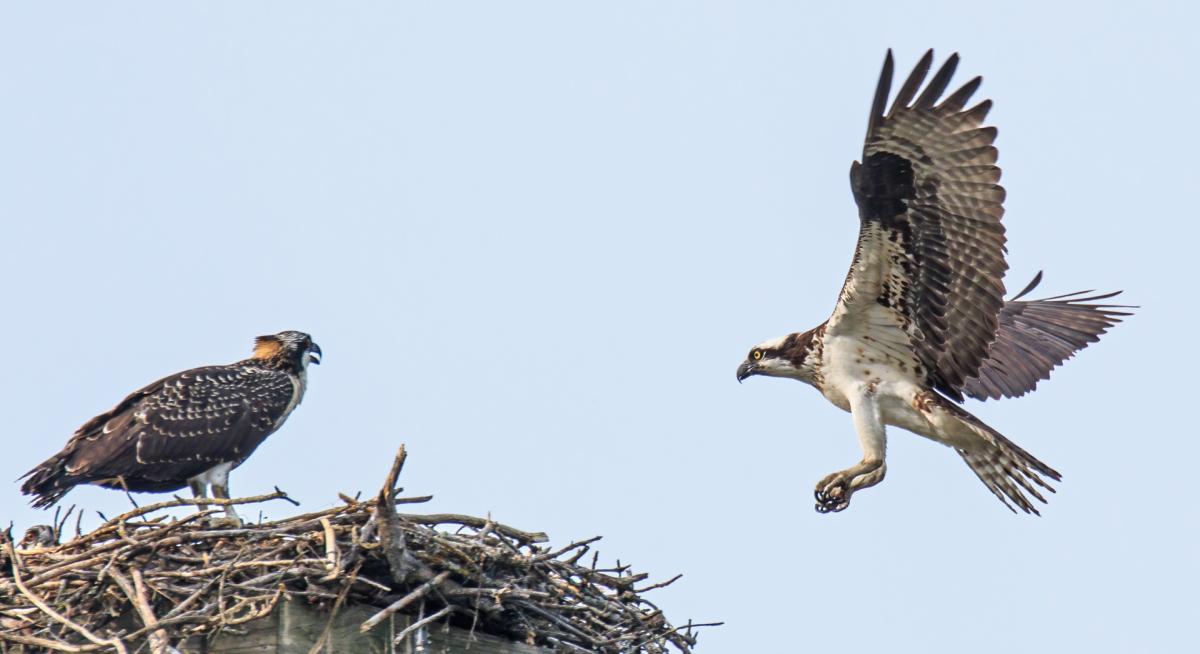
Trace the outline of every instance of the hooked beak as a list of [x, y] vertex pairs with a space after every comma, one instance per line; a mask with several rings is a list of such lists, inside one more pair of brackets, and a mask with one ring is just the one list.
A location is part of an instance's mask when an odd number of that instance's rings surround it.
[[319, 365], [322, 352], [321, 348], [314, 342], [309, 349], [308, 358], [309, 356], [309, 362], [315, 364]]
[[758, 367], [752, 362], [747, 360], [737, 367], [737, 379], [740, 384], [747, 377], [758, 374]]

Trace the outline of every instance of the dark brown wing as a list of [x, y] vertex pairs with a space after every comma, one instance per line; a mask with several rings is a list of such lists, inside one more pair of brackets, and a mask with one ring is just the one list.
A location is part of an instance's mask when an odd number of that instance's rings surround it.
[[828, 328], [831, 334], [889, 330], [883, 337], [909, 347], [929, 385], [957, 400], [962, 400], [961, 387], [979, 368], [996, 333], [1004, 291], [1004, 229], [1001, 223], [1005, 195], [996, 163], [995, 127], [980, 127], [990, 107], [990, 100], [963, 109], [982, 80], [976, 78], [941, 100], [959, 59], [953, 54], [918, 96], [933, 59], [932, 50], [926, 53], [897, 94], [889, 112], [885, 115], [894, 62], [888, 51], [871, 112], [862, 163], [855, 162], [851, 170], [852, 189], [859, 208], [861, 231], [853, 263]]
[[38, 496], [34, 506], [49, 506], [78, 483], [95, 483], [141, 491], [165, 491], [183, 487], [189, 479], [221, 462], [241, 462], [276, 429], [290, 407], [296, 390], [287, 373], [243, 364], [197, 368], [165, 378], [130, 395], [111, 411], [92, 419], [77, 431], [62, 451], [25, 475], [24, 493]]
[[1084, 296], [1091, 291], [1084, 291], [1037, 300], [1019, 300], [1037, 286], [1043, 276], [1040, 271], [1028, 286], [1014, 298], [1006, 302], [1000, 314], [997, 335], [986, 359], [975, 376], [968, 379], [962, 388], [968, 396], [981, 400], [1021, 396], [1035, 389], [1038, 382], [1049, 378], [1051, 371], [1086, 346], [1099, 340], [1100, 336], [1131, 313], [1119, 310], [1136, 307], [1097, 303], [1116, 296], [1121, 292]]
[[248, 366], [231, 370], [201, 371], [183, 374], [176, 383], [165, 385], [162, 391], [143, 401], [139, 406], [145, 417], [138, 419], [136, 455], [139, 464], [145, 467], [147, 478], [178, 479], [181, 473], [174, 468], [179, 465], [187, 477], [197, 474], [218, 463], [242, 461], [272, 433], [291, 402], [295, 389], [289, 376], [280, 371]]
[[86, 482], [67, 472], [67, 466], [77, 451], [92, 453], [105, 449], [114, 450], [119, 443], [96, 444], [101, 441], [108, 441], [112, 433], [119, 431], [123, 434], [128, 424], [133, 407], [143, 399], [160, 391], [165, 383], [173, 381], [177, 376], [171, 376], [156, 381], [130, 394], [110, 410], [92, 418], [77, 429], [62, 450], [23, 475], [20, 479], [25, 480], [20, 490], [23, 494], [36, 496], [32, 503], [35, 507], [44, 508], [52, 505], [77, 484]]

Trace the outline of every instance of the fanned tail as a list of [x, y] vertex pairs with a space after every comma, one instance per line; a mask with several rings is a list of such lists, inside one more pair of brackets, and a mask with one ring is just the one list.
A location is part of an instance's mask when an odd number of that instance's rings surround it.
[[968, 446], [961, 440], [954, 446], [966, 463], [990, 491], [1007, 507], [1015, 513], [1018, 508], [1025, 513], [1040, 514], [1032, 500], [1048, 503], [1041, 491], [1056, 492], [1047, 480], [1061, 482], [1061, 474], [1015, 444], [976, 417], [950, 401], [941, 401], [940, 406], [960, 420], [974, 436]]

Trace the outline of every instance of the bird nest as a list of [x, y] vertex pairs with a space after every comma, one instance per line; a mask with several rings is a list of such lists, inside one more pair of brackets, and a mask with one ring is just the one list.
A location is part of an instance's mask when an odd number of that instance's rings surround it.
[[[406, 457], [402, 447], [380, 494], [366, 501], [341, 495], [341, 505], [313, 513], [232, 528], [214, 527], [211, 508], [176, 518], [164, 510], [197, 505], [197, 499], [178, 499], [138, 508], [111, 520], [61, 545], [55, 544], [66, 517], [49, 527], [34, 527], [20, 544], [0, 533], [0, 651], [130, 652], [148, 649], [156, 654], [221, 634], [236, 634], [248, 624], [270, 615], [282, 601], [305, 602], [332, 617], [349, 605], [371, 607], [362, 632], [398, 615], [411, 616], [396, 642], [418, 630], [442, 622], [564, 652], [690, 652], [696, 640], [690, 624], [677, 628], [642, 593], [675, 581], [643, 585], [648, 576], [624, 566], [600, 567], [591, 548], [597, 537], [550, 549], [545, 534], [520, 530], [485, 518], [451, 514], [398, 513], [397, 505], [423, 503], [431, 497], [397, 497], [396, 481]], [[208, 500], [208, 504], [255, 504], [289, 498], [277, 488], [275, 494], [232, 500]]]

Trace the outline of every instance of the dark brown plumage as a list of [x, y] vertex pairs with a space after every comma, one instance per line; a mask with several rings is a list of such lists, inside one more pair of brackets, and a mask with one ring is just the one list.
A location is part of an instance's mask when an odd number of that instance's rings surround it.
[[74, 486], [85, 483], [132, 491], [165, 492], [191, 485], [197, 496], [203, 496], [209, 483], [216, 497], [228, 497], [228, 471], [242, 463], [270, 434], [277, 430], [304, 395], [308, 362], [319, 362], [320, 349], [306, 333], [290, 331], [257, 338], [254, 357], [229, 365], [200, 367], [168, 376], [130, 394], [112, 409], [91, 419], [77, 430], [62, 450], [23, 476], [22, 493], [33, 496], [32, 505], [43, 508], [53, 505]]

